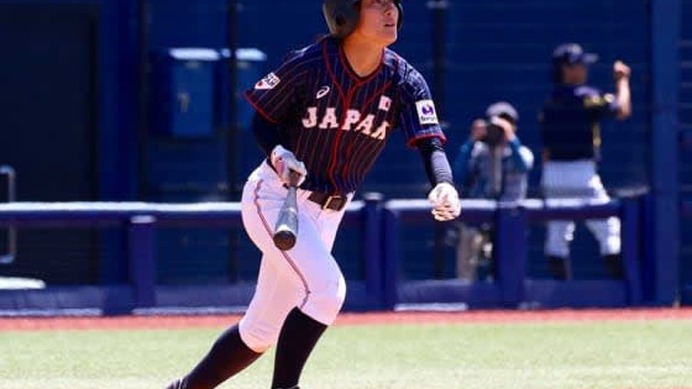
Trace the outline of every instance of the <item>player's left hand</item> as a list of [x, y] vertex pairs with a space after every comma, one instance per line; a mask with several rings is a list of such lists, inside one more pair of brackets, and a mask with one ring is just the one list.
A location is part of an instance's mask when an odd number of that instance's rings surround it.
[[436, 185], [431, 191], [428, 196], [428, 199], [431, 203], [433, 207], [432, 214], [437, 221], [449, 221], [459, 217], [461, 210], [461, 205], [458, 193], [452, 184], [445, 182], [443, 182]]

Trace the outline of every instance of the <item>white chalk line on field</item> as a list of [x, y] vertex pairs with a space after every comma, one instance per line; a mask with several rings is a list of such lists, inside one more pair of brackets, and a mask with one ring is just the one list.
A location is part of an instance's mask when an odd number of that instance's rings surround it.
[[513, 374], [520, 373], [549, 375], [562, 374], [595, 375], [621, 375], [625, 374], [630, 375], [639, 373], [652, 374], [692, 374], [692, 365], [651, 366], [628, 365], [626, 366], [571, 366], [545, 367], [545, 368], [530, 366], [523, 367], [489, 368], [464, 367], [460, 366], [460, 370], [470, 373], [487, 374], [497, 374], [508, 373]]

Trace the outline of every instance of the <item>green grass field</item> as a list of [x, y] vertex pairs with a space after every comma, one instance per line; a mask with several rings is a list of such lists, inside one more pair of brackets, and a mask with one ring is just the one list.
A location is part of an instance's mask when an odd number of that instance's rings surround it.
[[[512, 389], [622, 388], [639, 389], [692, 387], [692, 321], [659, 321], [492, 324], [364, 326], [338, 326], [329, 330], [317, 348], [305, 371], [302, 387], [308, 389], [451, 389], [457, 388]], [[162, 388], [168, 380], [185, 371], [204, 353], [221, 329], [161, 330], [101, 330], [6, 332], [0, 333], [0, 389], [97, 389]], [[260, 361], [221, 387], [244, 389], [269, 388], [273, 355], [266, 355]]]

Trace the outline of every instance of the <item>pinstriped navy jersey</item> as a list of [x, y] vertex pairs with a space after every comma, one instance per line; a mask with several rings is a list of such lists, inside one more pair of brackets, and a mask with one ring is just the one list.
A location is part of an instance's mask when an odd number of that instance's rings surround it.
[[279, 127], [281, 142], [306, 164], [308, 176], [301, 188], [335, 194], [347, 194], [357, 189], [383, 149], [386, 141], [396, 128], [403, 130], [409, 146], [413, 146], [417, 138], [436, 137], [445, 140], [427, 84], [421, 74], [391, 50], [386, 49], [380, 67], [367, 77], [359, 77], [350, 67], [338, 40], [328, 37], [312, 45], [292, 53], [279, 68], [262, 79], [244, 95], [259, 114]]

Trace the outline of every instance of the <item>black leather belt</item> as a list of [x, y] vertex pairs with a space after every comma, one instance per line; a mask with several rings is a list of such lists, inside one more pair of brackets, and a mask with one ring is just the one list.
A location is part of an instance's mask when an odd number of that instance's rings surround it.
[[308, 198], [310, 200], [320, 205], [324, 209], [328, 209], [336, 211], [342, 211], [349, 201], [347, 195], [332, 195], [322, 192], [312, 192]]

